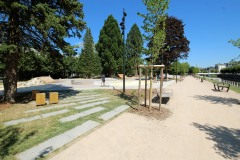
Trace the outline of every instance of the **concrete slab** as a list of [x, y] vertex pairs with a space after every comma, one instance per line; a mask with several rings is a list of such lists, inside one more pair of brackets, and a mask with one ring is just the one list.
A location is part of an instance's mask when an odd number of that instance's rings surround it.
[[127, 105], [122, 105], [112, 110], [111, 111], [104, 114], [100, 116], [99, 117], [99, 118], [104, 120], [108, 120], [112, 118], [122, 112], [129, 108], [129, 106]]
[[44, 114], [34, 116], [25, 118], [18, 119], [10, 121], [4, 122], [4, 125], [7, 126], [15, 125], [20, 123], [29, 122], [31, 121], [45, 118], [57, 115], [69, 112], [69, 110], [65, 109], [57, 111]]
[[38, 145], [23, 152], [17, 155], [17, 158], [21, 160], [34, 160], [45, 156], [49, 153], [57, 149], [70, 142], [76, 138], [80, 136], [94, 128], [100, 124], [96, 122], [90, 120], [76, 127], [61, 134], [51, 138], [44, 142], [39, 144]]
[[49, 107], [35, 109], [26, 111], [23, 113], [29, 113], [41, 111], [45, 110], [49, 110], [53, 109], [66, 107], [71, 106], [73, 106], [77, 104], [78, 103], [70, 103], [66, 104], [59, 104], [52, 106], [47, 106]]
[[104, 104], [109, 102], [111, 101], [105, 100], [104, 101], [92, 103], [87, 104], [79, 106], [73, 107], [76, 109], [82, 109], [95, 106], [97, 105]]
[[96, 113], [105, 109], [106, 108], [100, 107], [97, 107], [90, 109], [76, 114], [66, 117], [60, 119], [59, 121], [62, 122], [67, 122], [72, 121], [85, 116]]
[[92, 98], [89, 100], [77, 102], [80, 104], [83, 104], [96, 101], [100, 101], [110, 99], [110, 97], [106, 97], [108, 98], [104, 98], [94, 99]]

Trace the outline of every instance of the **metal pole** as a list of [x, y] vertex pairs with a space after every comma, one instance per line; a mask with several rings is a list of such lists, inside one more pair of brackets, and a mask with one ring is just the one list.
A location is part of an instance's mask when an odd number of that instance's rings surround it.
[[122, 22], [120, 24], [122, 30], [123, 42], [123, 93], [125, 93], [125, 18], [127, 15], [124, 8], [123, 9], [123, 13]]
[[125, 94], [125, 33], [123, 28], [123, 91]]

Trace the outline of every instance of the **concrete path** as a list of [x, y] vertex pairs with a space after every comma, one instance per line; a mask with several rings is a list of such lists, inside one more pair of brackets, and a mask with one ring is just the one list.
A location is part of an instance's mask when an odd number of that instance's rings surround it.
[[105, 109], [106, 108], [100, 107], [96, 107], [76, 114], [66, 117], [60, 119], [59, 121], [62, 122], [67, 122], [75, 120], [82, 117], [90, 115], [96, 113]]
[[23, 112], [26, 113], [30, 113], [42, 111], [46, 110], [50, 110], [53, 109], [66, 107], [71, 106], [77, 105], [77, 103], [70, 103], [66, 104], [60, 104], [49, 106], [47, 107], [34, 109]]
[[99, 116], [100, 119], [105, 120], [105, 121], [110, 119], [124, 111], [130, 107], [127, 105], [123, 105], [118, 107], [117, 107], [114, 109], [108, 112], [103, 114], [104, 115]]
[[174, 91], [173, 97], [165, 107], [169, 109], [172, 113], [170, 117], [163, 121], [154, 120], [130, 113], [125, 113], [115, 119], [99, 129], [74, 144], [68, 148], [51, 158], [51, 160], [62, 160], [69, 159], [73, 160], [84, 159], [91, 159], [98, 160], [107, 159], [156, 160], [162, 159], [165, 160], [225, 160], [227, 159], [236, 160], [240, 159], [240, 106], [239, 102], [240, 98], [240, 94], [231, 91], [227, 92], [229, 93], [214, 91], [211, 83], [205, 81], [202, 83], [198, 80], [191, 77], [188, 77], [183, 81], [169, 87]]
[[105, 100], [103, 101], [98, 102], [90, 103], [84, 105], [73, 107], [76, 109], [82, 109], [91, 107], [96, 106], [102, 104], [104, 104], [109, 102], [111, 101]]
[[18, 119], [5, 122], [4, 123], [5, 126], [15, 125], [20, 123], [29, 122], [35, 120], [46, 118], [57, 115], [62, 114], [69, 112], [69, 110], [65, 109], [57, 111], [54, 112], [51, 112], [44, 114], [34, 116], [25, 118]]
[[[36, 86], [27, 87], [19, 88], [18, 87], [17, 92], [31, 92], [32, 90], [49, 91], [53, 91], [72, 90], [83, 90], [102, 89], [114, 89], [112, 88], [118, 89], [122, 89], [123, 83], [124, 82], [120, 79], [108, 78], [106, 80], [106, 86], [104, 87], [101, 86], [101, 80], [99, 79], [94, 79], [96, 80], [90, 79], [89, 80], [90, 81], [92, 81], [94, 82], [90, 85], [83, 85], [85, 84], [79, 85], [78, 84], [76, 85], [71, 83], [72, 80], [76, 80], [77, 79], [66, 79], [56, 80], [56, 82], [51, 84], [42, 85]], [[128, 89], [138, 89], [138, 82], [137, 78], [127, 78], [125, 84], [125, 88]], [[165, 88], [173, 83], [174, 83], [174, 79], [173, 81], [164, 82], [163, 85], [164, 89]], [[158, 88], [159, 86], [159, 82], [157, 83], [153, 83], [153, 88]], [[0, 95], [4, 94], [3, 93], [3, 87], [0, 86]], [[142, 88], [144, 88], [144, 80], [142, 80]], [[88, 81], [87, 79], [83, 79], [82, 81]], [[78, 79], [78, 81], [81, 81], [81, 80], [81, 79]]]
[[[94, 121], [88, 121], [64, 133], [51, 138], [44, 142], [39, 144], [36, 146], [17, 155], [17, 157], [21, 160], [31, 160], [43, 157], [47, 155], [48, 153], [53, 151], [61, 147], [87, 132], [99, 125], [100, 124]], [[66, 159], [68, 159], [67, 157]]]

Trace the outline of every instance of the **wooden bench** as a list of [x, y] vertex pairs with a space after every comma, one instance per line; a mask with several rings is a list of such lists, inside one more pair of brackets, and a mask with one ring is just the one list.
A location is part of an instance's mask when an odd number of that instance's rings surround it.
[[[162, 98], [168, 98], [172, 97], [173, 93], [173, 91], [168, 89], [163, 89], [162, 92]], [[160, 97], [160, 93], [159, 89], [155, 89], [158, 97]]]
[[227, 88], [226, 92], [228, 92], [230, 87], [230, 84], [220, 83], [213, 83], [214, 85], [214, 89], [220, 91], [220, 89], [223, 90], [223, 88]]

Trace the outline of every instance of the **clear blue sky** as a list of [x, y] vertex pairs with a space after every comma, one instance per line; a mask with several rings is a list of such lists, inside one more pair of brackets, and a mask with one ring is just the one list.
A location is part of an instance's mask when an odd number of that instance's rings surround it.
[[[185, 25], [185, 35], [190, 42], [190, 50], [188, 59], [182, 61], [187, 61], [191, 66], [206, 67], [213, 66], [218, 63], [226, 63], [240, 55], [240, 49], [227, 42], [231, 39], [235, 40], [240, 38], [240, 0], [170, 0], [169, 10], [167, 11], [170, 16], [174, 16], [182, 20]], [[136, 23], [140, 28], [143, 24], [143, 19], [137, 15], [137, 12], [146, 13], [146, 9], [141, 0], [83, 0], [79, 1], [84, 4], [84, 12], [85, 16], [84, 19], [90, 29], [91, 29], [95, 44], [97, 43], [100, 32], [104, 24], [104, 22], [111, 13], [120, 24], [124, 7], [127, 13], [126, 22], [126, 29], [125, 33], [127, 34], [134, 23]], [[72, 44], [76, 44], [83, 41], [83, 39], [72, 38], [67, 40]], [[85, 32], [82, 33], [83, 37]], [[141, 31], [143, 33], [142, 28]]]

